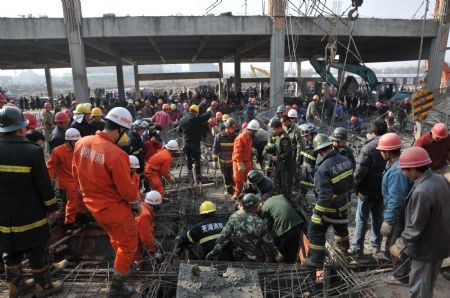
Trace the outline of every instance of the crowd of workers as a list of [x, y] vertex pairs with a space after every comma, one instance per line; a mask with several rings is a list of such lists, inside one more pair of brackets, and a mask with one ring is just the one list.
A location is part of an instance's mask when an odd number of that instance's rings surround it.
[[[450, 139], [447, 126], [439, 122], [417, 141], [416, 146], [402, 150], [404, 145], [398, 133], [388, 131], [388, 122], [381, 119], [371, 123], [367, 141], [356, 158], [348, 142], [349, 131], [361, 133], [362, 121], [356, 114], [351, 116], [347, 128], [337, 127], [330, 136], [320, 133], [321, 122], [332, 123], [337, 115], [322, 113], [318, 107], [321, 99], [315, 95], [305, 110], [295, 106], [279, 106], [265, 130], [265, 123], [257, 118], [258, 108], [256, 98], [250, 98], [246, 106], [244, 119], [235, 119], [229, 116], [218, 101], [199, 98], [198, 104], [185, 102], [169, 103], [162, 99], [129, 102], [125, 107], [116, 106], [106, 110], [88, 103], [74, 103], [54, 114], [52, 103], [46, 102], [40, 116], [41, 128], [35, 115], [3, 101], [0, 107], [0, 242], [11, 297], [18, 297], [32, 286], [24, 281], [21, 265], [24, 254], [28, 257], [37, 297], [46, 297], [62, 289], [62, 283], [51, 281], [50, 274], [63, 265], [49, 262], [49, 220], [54, 222], [63, 212], [65, 229], [69, 233], [93, 219], [105, 229], [115, 253], [114, 272], [108, 297], [128, 297], [134, 292], [125, 282], [133, 263], [140, 267], [144, 250], [153, 258], [159, 257], [152, 223], [155, 212], [164, 205], [166, 183], [176, 180], [170, 171], [175, 155], [184, 154], [188, 176], [197, 184], [202, 183], [201, 141], [212, 137], [212, 165], [223, 173], [225, 185], [224, 199], [236, 204], [236, 211], [227, 220], [217, 216], [214, 202], [206, 200], [199, 207], [201, 220], [190, 228], [177, 244], [180, 251], [195, 243], [200, 243], [199, 259], [247, 262], [279, 262], [294, 263], [298, 260], [300, 247], [308, 254], [301, 261], [310, 268], [323, 268], [326, 254], [326, 236], [329, 226], [333, 226], [335, 247], [345, 254], [362, 255], [369, 217], [372, 228], [370, 243], [374, 254], [381, 253], [391, 260], [395, 270], [391, 279], [403, 284], [408, 281], [412, 297], [431, 297], [434, 283], [444, 258], [450, 256], [450, 185], [447, 179], [450, 148]], [[348, 213], [352, 193], [358, 197], [355, 232], [350, 242]], [[59, 196], [58, 201], [52, 185], [56, 177]], [[49, 156], [46, 162], [41, 146], [47, 147]], [[387, 237], [385, 249], [381, 250], [382, 237]], [[180, 136], [172, 139], [169, 130]], [[305, 234], [307, 242], [300, 241]]]

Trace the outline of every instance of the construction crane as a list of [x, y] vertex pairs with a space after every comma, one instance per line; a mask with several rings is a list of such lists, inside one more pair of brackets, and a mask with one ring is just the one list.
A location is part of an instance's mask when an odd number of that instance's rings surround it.
[[254, 77], [258, 76], [256, 75], [256, 71], [258, 71], [264, 75], [268, 77], [270, 77], [270, 73], [264, 69], [262, 69], [262, 68], [251, 65], [250, 66], [251, 72], [253, 77]]

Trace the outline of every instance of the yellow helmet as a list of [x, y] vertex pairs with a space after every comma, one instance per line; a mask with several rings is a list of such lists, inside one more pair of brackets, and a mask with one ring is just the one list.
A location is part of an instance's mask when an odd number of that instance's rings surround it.
[[170, 106], [171, 110], [175, 110], [176, 108], [176, 104], [171, 104]]
[[199, 106], [194, 104], [195, 105], [191, 105], [190, 107], [190, 110], [192, 110], [198, 113], [199, 113]]
[[209, 213], [216, 212], [216, 206], [213, 202], [209, 201], [204, 201], [200, 206], [199, 210], [199, 214], [205, 214]]
[[75, 113], [91, 114], [91, 104], [89, 103], [81, 103], [76, 106]]
[[223, 114], [222, 117], [222, 121], [225, 122], [229, 119], [230, 119], [230, 118], [229, 114]]
[[103, 114], [101, 109], [97, 107], [93, 109], [92, 108], [91, 115], [92, 116], [94, 117], [98, 116], [102, 116]]

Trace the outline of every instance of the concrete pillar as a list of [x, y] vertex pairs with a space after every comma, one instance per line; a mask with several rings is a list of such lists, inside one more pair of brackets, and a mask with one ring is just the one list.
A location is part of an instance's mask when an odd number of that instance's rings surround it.
[[240, 56], [239, 54], [235, 54], [234, 65], [235, 84], [235, 90], [236, 92], [240, 90], [241, 90], [242, 86], [241, 85], [241, 61]]
[[301, 60], [298, 60], [296, 63], [297, 68], [296, 79], [297, 83], [296, 84], [296, 96], [298, 97], [300, 96], [302, 92], [303, 82], [301, 75]]
[[48, 96], [52, 101], [53, 99], [53, 91], [51, 75], [51, 71], [49, 67], [46, 67], [45, 70], [45, 75], [47, 91]]
[[138, 66], [136, 63], [134, 66], [133, 64], [134, 74], [135, 92], [135, 99], [141, 98], [140, 97], [140, 84], [138, 76], [139, 72], [138, 70]]
[[426, 81], [428, 89], [436, 94], [437, 94], [441, 84], [442, 74], [442, 69], [444, 61], [446, 51], [449, 29], [450, 23], [443, 26], [441, 35], [432, 39], [430, 47], [430, 51], [428, 70]]
[[84, 45], [81, 34], [81, 23], [82, 18], [81, 13], [81, 5], [80, 0], [62, 0], [66, 32], [68, 40], [70, 58], [72, 70], [73, 82], [76, 99], [80, 102], [89, 102], [89, 92], [87, 78]]
[[270, 14], [272, 17], [272, 30], [270, 54], [270, 106], [284, 105], [284, 71], [285, 49], [285, 0], [272, 0], [269, 6], [271, 9]]
[[259, 84], [259, 98], [262, 98], [263, 90], [263, 85], [264, 85], [261, 81]]
[[126, 99], [125, 96], [124, 81], [123, 72], [122, 61], [119, 57], [116, 61], [116, 66], [117, 82], [119, 98], [124, 100]]
[[220, 60], [219, 62], [219, 98], [220, 100], [224, 100], [224, 91], [223, 74], [223, 64]]

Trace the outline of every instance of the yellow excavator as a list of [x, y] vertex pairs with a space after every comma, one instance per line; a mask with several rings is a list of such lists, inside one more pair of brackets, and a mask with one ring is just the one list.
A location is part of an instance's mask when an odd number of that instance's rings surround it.
[[254, 77], [258, 76], [256, 75], [256, 71], [258, 71], [264, 75], [268, 77], [270, 77], [270, 73], [264, 69], [262, 69], [262, 68], [251, 65], [250, 66], [251, 72], [253, 77]]

